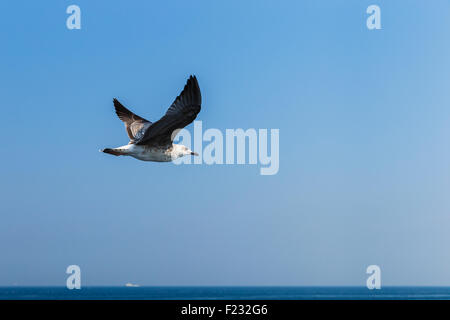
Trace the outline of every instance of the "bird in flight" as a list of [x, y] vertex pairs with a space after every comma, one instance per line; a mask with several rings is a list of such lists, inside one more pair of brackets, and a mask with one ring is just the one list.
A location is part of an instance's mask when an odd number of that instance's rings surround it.
[[181, 144], [174, 144], [173, 141], [178, 131], [188, 125], [194, 120], [201, 109], [201, 95], [199, 86], [196, 77], [191, 75], [188, 80], [183, 90], [168, 109], [164, 116], [159, 120], [153, 123], [135, 114], [122, 105], [115, 97], [113, 101], [116, 113], [124, 123], [130, 141], [127, 145], [115, 148], [106, 148], [99, 151], [117, 156], [131, 156], [137, 159], [144, 161], [169, 162], [186, 155], [199, 155]]

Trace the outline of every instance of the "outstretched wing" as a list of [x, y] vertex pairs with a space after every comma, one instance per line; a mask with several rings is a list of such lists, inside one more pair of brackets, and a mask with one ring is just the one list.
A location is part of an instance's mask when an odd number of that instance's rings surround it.
[[114, 98], [113, 101], [116, 113], [120, 120], [124, 122], [126, 129], [128, 135], [130, 139], [130, 143], [133, 143], [144, 135], [145, 131], [153, 124], [151, 122], [135, 114], [122, 105], [118, 100]]
[[157, 121], [147, 128], [145, 132], [141, 138], [135, 140], [135, 144], [140, 145], [166, 145], [172, 143], [173, 139], [172, 135], [175, 130], [184, 128], [194, 120], [201, 109], [201, 94], [198, 82], [195, 76], [190, 76], [182, 92], [175, 100], [161, 119]]

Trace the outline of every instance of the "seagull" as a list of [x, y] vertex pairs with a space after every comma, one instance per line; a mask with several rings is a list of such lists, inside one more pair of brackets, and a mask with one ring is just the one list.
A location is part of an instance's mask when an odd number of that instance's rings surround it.
[[116, 156], [130, 156], [142, 161], [169, 162], [181, 157], [188, 155], [198, 156], [199, 155], [185, 146], [178, 144], [174, 144], [173, 140], [178, 132], [180, 130], [192, 122], [197, 116], [201, 109], [201, 95], [199, 86], [196, 77], [191, 75], [188, 80], [183, 90], [168, 109], [164, 116], [159, 120], [153, 123], [135, 114], [122, 105], [115, 97], [113, 101], [116, 113], [120, 120], [124, 122], [127, 134], [130, 140], [127, 145], [115, 148], [106, 148], [99, 151]]

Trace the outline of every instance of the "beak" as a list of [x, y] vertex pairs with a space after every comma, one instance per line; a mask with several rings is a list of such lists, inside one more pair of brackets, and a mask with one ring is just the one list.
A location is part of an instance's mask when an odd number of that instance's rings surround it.
[[191, 152], [191, 155], [198, 156], [199, 154], [195, 152]]

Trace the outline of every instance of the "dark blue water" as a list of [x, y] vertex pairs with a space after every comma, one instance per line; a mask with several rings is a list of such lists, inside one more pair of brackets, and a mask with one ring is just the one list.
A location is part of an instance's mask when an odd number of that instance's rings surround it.
[[450, 287], [386, 287], [379, 290], [369, 290], [364, 287], [134, 287], [85, 287], [79, 290], [69, 290], [64, 287], [0, 287], [0, 300], [11, 299], [21, 299], [34, 300], [45, 299], [94, 300], [99, 299], [114, 300], [118, 299], [123, 300], [171, 300], [175, 299], [186, 300], [190, 299], [215, 300], [227, 299], [234, 300], [243, 299], [254, 300], [277, 300], [281, 299], [290, 300], [337, 300], [371, 300], [375, 299], [390, 300], [406, 299], [413, 300], [450, 300]]

